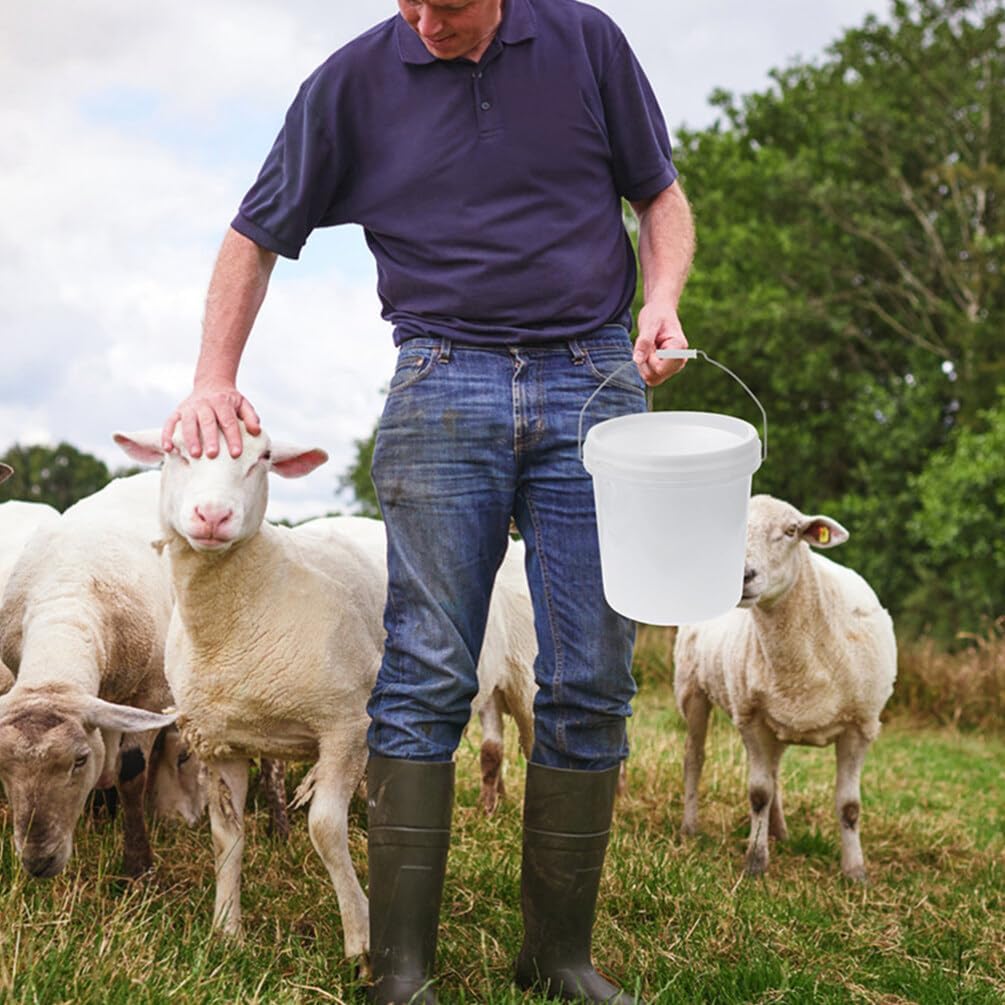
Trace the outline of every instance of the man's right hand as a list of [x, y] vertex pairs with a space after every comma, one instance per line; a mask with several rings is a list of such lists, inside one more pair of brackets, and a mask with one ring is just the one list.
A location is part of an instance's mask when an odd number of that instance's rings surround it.
[[221, 430], [231, 456], [238, 457], [242, 451], [243, 440], [239, 422], [242, 421], [250, 434], [255, 435], [261, 432], [260, 418], [252, 405], [232, 384], [227, 386], [196, 388], [167, 419], [162, 430], [162, 447], [169, 452], [174, 449], [173, 438], [176, 427], [180, 424], [185, 447], [192, 457], [200, 457], [204, 450], [208, 457], [215, 457], [219, 452], [219, 434]]

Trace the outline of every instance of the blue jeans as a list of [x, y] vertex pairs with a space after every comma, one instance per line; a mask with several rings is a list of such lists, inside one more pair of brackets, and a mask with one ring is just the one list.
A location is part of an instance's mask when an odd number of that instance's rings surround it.
[[[468, 721], [494, 577], [506, 550], [511, 515], [523, 537], [539, 652], [536, 660], [535, 739], [532, 761], [550, 767], [606, 771], [628, 755], [625, 723], [636, 688], [630, 671], [635, 624], [611, 610], [602, 593], [592, 480], [578, 457], [578, 422], [587, 398], [611, 372], [631, 358], [631, 343], [623, 326], [606, 326], [589, 338], [536, 347], [485, 348], [460, 345], [441, 338], [412, 338], [402, 345], [375, 443], [372, 474], [387, 530], [389, 586], [385, 613], [386, 651], [370, 703], [369, 748], [376, 755], [424, 761], [450, 760]], [[645, 410], [645, 386], [634, 367], [626, 367], [595, 397], [583, 422], [583, 434], [597, 420]]]

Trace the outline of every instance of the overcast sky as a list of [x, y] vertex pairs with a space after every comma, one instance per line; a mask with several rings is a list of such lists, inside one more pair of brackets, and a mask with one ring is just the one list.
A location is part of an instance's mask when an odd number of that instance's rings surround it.
[[[0, 453], [12, 444], [68, 441], [116, 466], [126, 462], [110, 441], [113, 430], [158, 426], [191, 386], [205, 290], [219, 241], [269, 148], [299, 83], [328, 53], [397, 9], [393, 0], [187, 0], [153, 5], [115, 0], [72, 2], [3, 3], [0, 23]], [[274, 483], [271, 516], [298, 519], [337, 507], [334, 482], [354, 459], [353, 441], [372, 431], [395, 357], [389, 327], [380, 319], [373, 266], [357, 228], [334, 228], [314, 233], [299, 262], [280, 262], [243, 362], [240, 383], [274, 438], [325, 447], [332, 460], [303, 481]], [[766, 88], [770, 69], [821, 57], [828, 43], [871, 13], [886, 16], [888, 0], [766, 0], [707, 0], [693, 5], [656, 0], [601, 0], [596, 4], [617, 19], [650, 77], [671, 129], [708, 126], [715, 118], [706, 98], [718, 86], [741, 94]]]

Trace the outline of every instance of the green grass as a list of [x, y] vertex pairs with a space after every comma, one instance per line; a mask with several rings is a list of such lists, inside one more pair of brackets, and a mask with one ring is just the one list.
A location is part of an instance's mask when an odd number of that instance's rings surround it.
[[[774, 847], [767, 878], [744, 879], [742, 861], [747, 829], [744, 753], [736, 732], [722, 716], [713, 717], [702, 789], [702, 836], [686, 842], [680, 838], [682, 727], [667, 685], [646, 685], [636, 701], [627, 792], [620, 798], [595, 932], [594, 955], [605, 970], [639, 990], [649, 1003], [876, 1003], [1000, 1003], [1005, 1001], [1005, 739], [900, 721], [888, 724], [867, 759], [863, 783], [863, 841], [871, 882], [863, 888], [842, 880], [833, 799], [834, 749], [790, 749], [781, 766], [791, 840]], [[264, 810], [251, 811], [244, 875], [245, 938], [239, 945], [210, 932], [214, 876], [207, 828], [159, 827], [154, 836], [157, 870], [149, 880], [130, 884], [118, 877], [118, 826], [81, 823], [70, 869], [52, 882], [29, 881], [14, 858], [5, 804], [0, 804], [0, 1003], [350, 1002], [358, 992], [344, 958], [335, 895], [307, 837], [304, 813], [295, 814], [289, 845], [267, 838]], [[511, 989], [510, 967], [521, 937], [518, 907], [522, 766], [510, 757], [507, 799], [493, 818], [485, 820], [477, 806], [477, 753], [472, 738], [459, 751], [458, 795], [440, 935], [439, 978], [441, 1003], [528, 1004], [539, 1000]], [[364, 807], [353, 807], [352, 848], [361, 876], [365, 875]]]

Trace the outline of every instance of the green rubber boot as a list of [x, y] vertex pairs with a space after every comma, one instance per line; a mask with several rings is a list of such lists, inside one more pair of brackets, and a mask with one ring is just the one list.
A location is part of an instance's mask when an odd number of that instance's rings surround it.
[[556, 769], [532, 763], [528, 767], [525, 800], [521, 899], [524, 923], [524, 942], [516, 963], [515, 982], [522, 989], [532, 989], [547, 996], [563, 1000], [621, 1005], [642, 1005], [635, 997], [621, 990], [596, 972], [591, 959], [592, 928], [620, 768], [599, 772]]
[[441, 899], [449, 844], [455, 767], [452, 762], [428, 763], [370, 756], [367, 772], [370, 939], [370, 957], [373, 980], [367, 999], [373, 1005], [435, 1005], [437, 998], [432, 985]]

